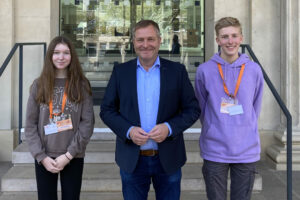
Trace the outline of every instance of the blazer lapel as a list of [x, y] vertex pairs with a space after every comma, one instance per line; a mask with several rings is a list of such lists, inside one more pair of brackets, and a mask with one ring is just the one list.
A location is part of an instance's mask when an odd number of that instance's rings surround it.
[[131, 93], [134, 107], [134, 111], [136, 115], [138, 118], [138, 123], [140, 123], [140, 118], [138, 104], [137, 87], [137, 59], [134, 59], [133, 62], [130, 63], [130, 70], [128, 74], [129, 74], [129, 90], [127, 91], [132, 91]]
[[157, 122], [158, 124], [161, 120], [160, 117], [163, 116], [162, 114], [165, 102], [166, 96], [165, 98], [166, 91], [165, 93], [167, 84], [166, 82], [167, 80], [167, 68], [165, 64], [164, 59], [163, 60], [160, 56], [160, 90], [159, 105], [157, 117]]

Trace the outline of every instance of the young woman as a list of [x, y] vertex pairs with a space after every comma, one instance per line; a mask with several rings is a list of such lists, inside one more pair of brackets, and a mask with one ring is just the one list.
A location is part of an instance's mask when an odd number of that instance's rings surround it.
[[43, 69], [39, 78], [34, 81], [31, 87], [27, 105], [25, 135], [31, 153], [35, 160], [35, 169], [38, 193], [38, 200], [53, 200], [57, 199], [57, 186], [58, 174], [60, 174], [61, 187], [62, 191], [62, 200], [75, 200], [80, 198], [80, 193], [85, 151], [86, 147], [93, 132], [94, 118], [93, 105], [90, 84], [83, 74], [79, 61], [72, 43], [66, 38], [62, 36], [58, 36], [53, 39], [50, 44], [47, 53]]
[[202, 124], [202, 130], [200, 138], [200, 146], [201, 152], [204, 162], [202, 170], [206, 185], [207, 196], [209, 200], [227, 200], [227, 180], [229, 168], [231, 177], [230, 196], [230, 200], [250, 200], [254, 181], [256, 168], [255, 164], [260, 158], [260, 144], [257, 121], [260, 113], [263, 91], [263, 87], [264, 81], [262, 72], [258, 64], [250, 60], [246, 54], [241, 54], [238, 52], [243, 38], [241, 25], [237, 18], [230, 17], [226, 17], [219, 20], [215, 25], [216, 37], [216, 41], [220, 48], [220, 52], [216, 53], [210, 60], [200, 65], [197, 70], [195, 81], [195, 88], [201, 111], [200, 120]]

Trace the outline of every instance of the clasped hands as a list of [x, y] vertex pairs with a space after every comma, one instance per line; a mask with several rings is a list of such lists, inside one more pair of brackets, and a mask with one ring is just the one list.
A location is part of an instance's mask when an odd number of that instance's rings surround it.
[[52, 159], [52, 158], [48, 156], [41, 161], [41, 162], [46, 169], [48, 171], [52, 173], [58, 173], [62, 170], [63, 170], [65, 166], [69, 163], [72, 158], [73, 158], [71, 154], [67, 152], [66, 154], [63, 154], [59, 156], [55, 159]]
[[151, 139], [158, 143], [160, 143], [164, 141], [167, 137], [169, 133], [169, 130], [167, 125], [163, 123], [157, 125], [148, 133], [147, 133], [140, 127], [133, 127], [130, 131], [129, 135], [132, 141], [136, 144], [140, 146], [145, 144], [148, 140], [149, 139]]

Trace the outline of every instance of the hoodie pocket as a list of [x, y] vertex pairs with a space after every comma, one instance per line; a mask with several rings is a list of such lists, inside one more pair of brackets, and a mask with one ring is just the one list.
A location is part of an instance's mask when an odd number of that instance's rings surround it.
[[45, 140], [46, 144], [45, 149], [46, 147], [46, 152], [55, 153], [65, 153], [72, 139], [74, 134], [72, 130], [70, 131], [65, 131], [49, 135], [45, 136], [46, 137]]

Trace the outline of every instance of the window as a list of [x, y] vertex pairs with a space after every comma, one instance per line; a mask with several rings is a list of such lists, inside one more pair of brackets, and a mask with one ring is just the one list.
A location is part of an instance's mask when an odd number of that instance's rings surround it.
[[[159, 55], [172, 60], [184, 63], [188, 68], [194, 61], [199, 63], [203, 60], [204, 48], [204, 0], [60, 0], [60, 34], [66, 36], [72, 40], [76, 47], [81, 62], [90, 72], [92, 68], [88, 63], [103, 63], [123, 62], [135, 57], [132, 44], [130, 39], [132, 27], [141, 19], [151, 19], [157, 22], [160, 26], [162, 41]], [[178, 38], [180, 46], [179, 50], [172, 52], [173, 40], [174, 37]]]

